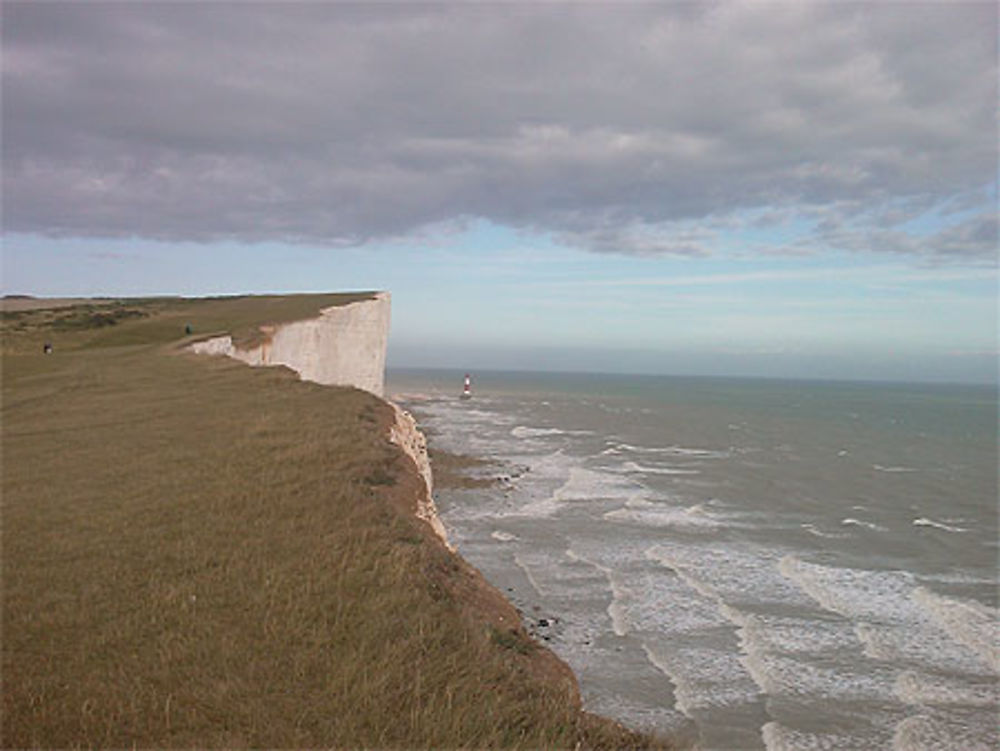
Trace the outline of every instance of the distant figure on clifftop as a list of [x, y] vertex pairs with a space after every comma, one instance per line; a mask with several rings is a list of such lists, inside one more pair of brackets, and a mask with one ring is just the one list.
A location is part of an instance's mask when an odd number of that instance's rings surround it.
[[187, 335], [191, 335], [192, 333], [192, 328], [190, 324], [186, 324], [185, 327], [185, 334]]
[[50, 354], [53, 352], [53, 348], [51, 343], [47, 342], [46, 341], [43, 345], [43, 353], [46, 354]]

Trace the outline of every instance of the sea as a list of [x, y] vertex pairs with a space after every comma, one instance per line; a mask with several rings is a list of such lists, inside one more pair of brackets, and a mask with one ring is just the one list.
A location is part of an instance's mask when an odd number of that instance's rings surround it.
[[636, 728], [657, 731], [702, 749], [1000, 749], [1000, 627], [998, 623], [998, 406], [995, 386], [936, 385], [535, 373], [473, 373], [472, 399], [459, 399], [464, 372], [399, 370], [388, 373], [391, 397], [416, 414], [433, 448], [492, 460], [468, 471], [491, 481], [482, 487], [435, 490], [440, 516], [456, 549], [521, 609], [527, 627], [571, 666], [578, 678], [585, 708]]

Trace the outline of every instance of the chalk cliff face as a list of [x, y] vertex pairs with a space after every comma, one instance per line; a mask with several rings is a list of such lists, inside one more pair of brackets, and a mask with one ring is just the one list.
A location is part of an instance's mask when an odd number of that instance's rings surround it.
[[246, 349], [235, 347], [230, 336], [218, 337], [193, 344], [190, 348], [197, 353], [229, 356], [252, 365], [285, 365], [299, 373], [301, 379], [328, 385], [354, 386], [379, 396], [383, 395], [385, 360], [390, 318], [390, 294], [382, 291], [372, 299], [324, 309], [317, 318], [273, 326], [265, 329], [267, 337], [263, 343]]
[[417, 516], [428, 523], [437, 536], [442, 540], [449, 549], [454, 550], [448, 541], [446, 531], [437, 514], [437, 509], [432, 495], [433, 485], [432, 474], [425, 436], [420, 432], [413, 417], [394, 403], [390, 402], [395, 414], [395, 421], [390, 430], [390, 440], [401, 448], [414, 462], [420, 475], [423, 479], [426, 492], [417, 501]]

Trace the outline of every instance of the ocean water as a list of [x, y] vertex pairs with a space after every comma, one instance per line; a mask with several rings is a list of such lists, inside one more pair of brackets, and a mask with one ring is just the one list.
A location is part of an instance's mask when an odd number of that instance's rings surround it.
[[434, 447], [499, 460], [483, 472], [502, 478], [487, 489], [437, 491], [441, 518], [459, 551], [522, 609], [528, 625], [575, 670], [587, 708], [637, 727], [661, 730], [709, 749], [999, 749], [1000, 629], [998, 625], [997, 392], [989, 387], [501, 373], [474, 374], [474, 398], [460, 401], [461, 373], [401, 371], [389, 373], [389, 393], [417, 413]]

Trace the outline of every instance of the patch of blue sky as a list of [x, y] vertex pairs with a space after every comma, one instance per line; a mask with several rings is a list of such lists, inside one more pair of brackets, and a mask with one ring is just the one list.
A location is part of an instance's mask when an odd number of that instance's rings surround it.
[[[137, 240], [54, 239], [8, 234], [4, 246], [3, 291], [53, 296], [88, 295], [212, 294], [387, 289], [394, 294], [390, 360], [395, 366], [464, 363], [471, 367], [575, 369], [599, 368], [641, 372], [713, 372], [719, 374], [792, 374], [837, 376], [836, 367], [810, 370], [809, 362], [837, 363], [850, 376], [906, 377], [915, 362], [924, 364], [920, 372], [942, 379], [985, 380], [995, 377], [997, 272], [995, 268], [922, 266], [902, 255], [849, 252], [793, 257], [722, 251], [699, 257], [658, 257], [588, 252], [565, 246], [554, 237], [474, 221], [449, 231], [348, 249], [271, 243], [172, 243]], [[765, 226], [753, 239], [761, 242], [780, 237]], [[804, 228], [794, 220], [781, 238], [792, 237]]]

